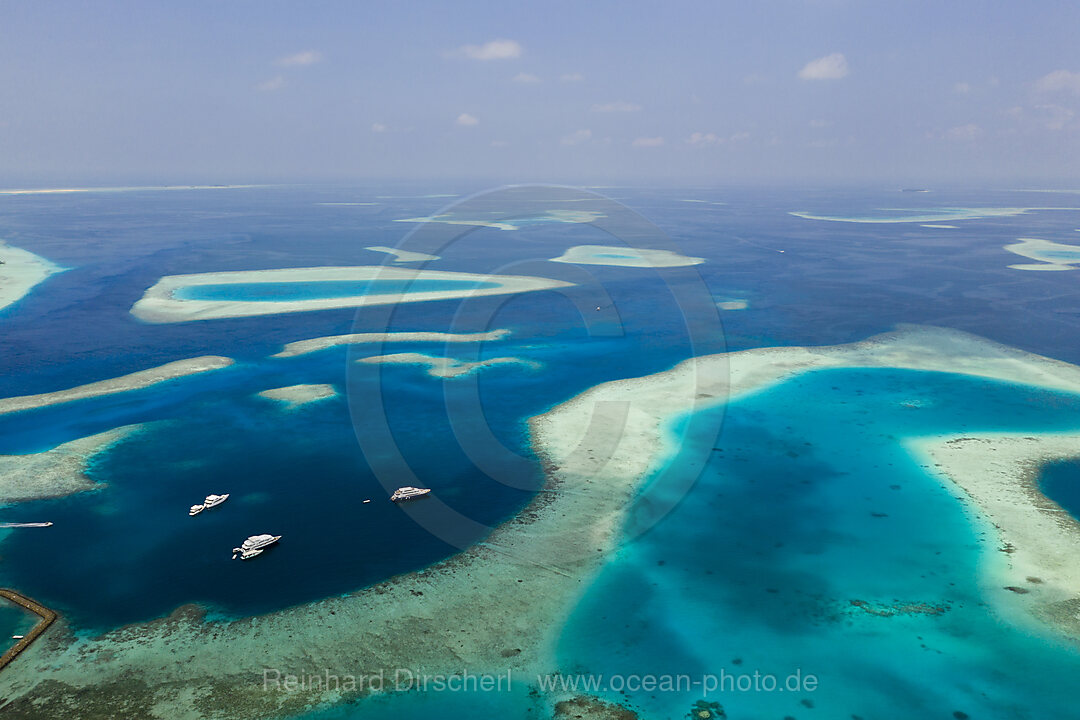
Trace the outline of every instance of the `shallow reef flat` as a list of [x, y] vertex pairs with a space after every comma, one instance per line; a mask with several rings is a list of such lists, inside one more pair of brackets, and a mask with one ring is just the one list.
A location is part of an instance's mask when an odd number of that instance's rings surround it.
[[267, 389], [256, 394], [260, 397], [282, 403], [290, 409], [320, 400], [336, 397], [338, 393], [334, 386], [329, 384], [299, 384], [285, 387]]
[[382, 246], [371, 246], [365, 248], [366, 250], [384, 253], [394, 256], [394, 262], [401, 263], [439, 260], [440, 256], [421, 252], [402, 250], [390, 247]]
[[[331, 266], [203, 273], [197, 274], [165, 276], [145, 292], [129, 311], [137, 318], [147, 323], [171, 323], [223, 318], [246, 317], [287, 313], [522, 293], [570, 286], [571, 283], [545, 278], [504, 275], [493, 275], [371, 266], [335, 267]], [[205, 286], [219, 288], [223, 286], [249, 287], [253, 285], [282, 287], [318, 284], [359, 283], [365, 282], [418, 283], [416, 290], [400, 289], [389, 292], [277, 300], [226, 299], [191, 299], [183, 297], [185, 292]], [[450, 289], [425, 290], [422, 285], [426, 281], [461, 285]]]
[[427, 374], [437, 378], [450, 379], [466, 376], [481, 369], [502, 365], [519, 365], [534, 369], [540, 366], [536, 362], [515, 357], [499, 357], [473, 362], [460, 361], [454, 358], [435, 356], [419, 353], [397, 353], [357, 359], [357, 362], [365, 364], [394, 364], [423, 366], [426, 370]]
[[1029, 617], [1058, 628], [1075, 639], [1080, 636], [1080, 522], [1042, 493], [1038, 484], [1039, 471], [1047, 463], [1080, 455], [1080, 434], [972, 434], [910, 439], [905, 444], [927, 471], [959, 486], [998, 533], [1002, 552], [987, 558], [983, 581], [989, 597], [1008, 610], [1013, 617]]
[[322, 337], [292, 342], [285, 345], [281, 351], [271, 356], [277, 358], [289, 358], [338, 346], [371, 343], [462, 343], [496, 341], [510, 334], [510, 329], [497, 329], [488, 332], [468, 333], [451, 333], [422, 331], [414, 332], [356, 333]]
[[235, 364], [231, 358], [216, 356], [202, 356], [171, 362], [152, 368], [63, 390], [24, 396], [9, 397], [0, 399], [0, 414], [10, 413], [140, 389], [178, 378], [224, 368]]
[[806, 219], [837, 222], [879, 224], [912, 223], [934, 223], [987, 218], [1019, 216], [1033, 210], [1052, 209], [1056, 208], [938, 208], [921, 210], [899, 211], [886, 209], [882, 212], [898, 212], [898, 214], [874, 216], [841, 216], [819, 215], [794, 210], [790, 215]]
[[65, 271], [65, 269], [31, 252], [12, 246], [0, 241], [0, 310], [12, 305], [28, 294], [37, 285], [53, 274]]
[[573, 264], [618, 266], [625, 267], [646, 267], [657, 268], [690, 266], [705, 263], [705, 258], [685, 256], [669, 250], [646, 249], [623, 246], [581, 245], [569, 248], [560, 256], [550, 261]]
[[1015, 243], [1005, 245], [1004, 249], [1015, 254], [1035, 260], [1040, 262], [1033, 264], [1017, 264], [1008, 266], [1012, 269], [1035, 271], [1066, 271], [1075, 269], [1080, 262], [1080, 246], [1058, 243], [1041, 239], [1027, 238], [1021, 238]]
[[590, 211], [552, 209], [533, 215], [528, 215], [521, 217], [515, 217], [511, 220], [491, 220], [479, 218], [457, 217], [452, 213], [394, 220], [396, 222], [419, 223], [435, 223], [492, 228], [507, 231], [519, 230], [522, 226], [548, 222], [557, 223], [586, 224], [603, 217], [601, 213]]
[[0, 504], [5, 504], [61, 496], [103, 487], [90, 479], [86, 473], [88, 464], [93, 457], [137, 432], [146, 426], [140, 424], [121, 427], [68, 442], [46, 451], [20, 455], [0, 455]]
[[[675, 452], [675, 439], [665, 430], [672, 419], [697, 410], [713, 407], [774, 385], [801, 373], [828, 368], [896, 368], [960, 374], [1080, 394], [1080, 367], [1022, 351], [959, 331], [905, 324], [896, 331], [848, 345], [757, 349], [691, 359], [662, 374], [599, 385], [532, 422], [538, 448], [560, 471], [588, 477], [603, 476], [606, 482], [629, 482], [648, 475]], [[1080, 547], [1080, 527], [1042, 493], [1021, 491], [1032, 484], [1027, 478], [1045, 459], [1080, 455], [1080, 443], [1063, 436], [1030, 443], [1008, 440], [1008, 449], [993, 456], [1017, 466], [1015, 474], [1007, 468], [993, 476], [984, 474], [978, 465], [958, 461], [949, 463], [949, 479], [967, 490], [978, 514], [1000, 517], [1001, 533], [1022, 536], [1029, 550], [1023, 562], [1034, 569], [1034, 558], [1046, 550], [1043, 573], [1055, 579], [1046, 593], [1048, 604], [1080, 604], [1080, 573], [1054, 573], [1057, 554], [1047, 548]], [[1028, 616], [1053, 622], [1052, 629], [1080, 641], [1080, 623], [1055, 621], [1057, 614], [1042, 606], [1028, 605]], [[982, 502], [1010, 480], [1017, 485], [1009, 500], [1019, 503], [1017, 513], [1003, 516], [995, 505]], [[617, 408], [624, 417], [616, 422], [598, 422], [593, 415], [605, 408]], [[1058, 521], [1027, 526], [1025, 518], [1037, 516], [1049, 507]], [[1014, 578], [995, 571], [988, 582], [999, 586], [1012, 584]], [[941, 443], [935, 440], [919, 446], [921, 452], [932, 446], [937, 454]], [[1031, 542], [1032, 536], [1049, 533], [1041, 542]], [[981, 442], [983, 455], [994, 445]]]
[[185, 607], [158, 621], [130, 626], [96, 637], [68, 634], [57, 626], [0, 676], [0, 695], [9, 698], [12, 713], [34, 709], [40, 716], [63, 717], [94, 711], [140, 717], [256, 718], [299, 713], [320, 704], [357, 699], [363, 691], [317, 690], [295, 693], [263, 690], [263, 669], [274, 668], [286, 673], [391, 674], [402, 666], [433, 673], [459, 671], [505, 673], [509, 667], [517, 678], [560, 671], [555, 650], [566, 620], [621, 536], [627, 510], [650, 475], [672, 454], [671, 425], [687, 413], [720, 405], [804, 373], [823, 368], [902, 368], [957, 373], [1080, 393], [1080, 367], [1016, 350], [962, 332], [905, 325], [898, 330], [849, 345], [758, 349], [691, 359], [656, 375], [601, 384], [529, 422], [535, 447], [547, 470], [547, 486], [514, 518], [501, 524], [484, 540], [446, 561], [349, 594], [248, 619], [208, 622], [197, 608]]

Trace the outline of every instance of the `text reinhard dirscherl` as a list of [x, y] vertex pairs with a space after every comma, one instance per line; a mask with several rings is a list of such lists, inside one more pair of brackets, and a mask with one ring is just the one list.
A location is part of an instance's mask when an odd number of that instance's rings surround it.
[[[707, 696], [714, 693], [735, 692], [814, 692], [820, 684], [817, 676], [798, 669], [784, 676], [760, 672], [730, 673], [725, 670], [694, 676], [687, 674], [554, 674], [534, 676], [536, 687], [543, 692], [570, 693], [622, 692], [692, 692]], [[265, 691], [296, 693], [346, 692], [510, 692], [513, 681], [511, 669], [501, 673], [474, 673], [467, 670], [451, 674], [443, 673], [429, 674], [418, 670], [401, 668], [389, 673], [381, 670], [372, 674], [338, 674], [325, 669], [320, 672], [292, 674], [273, 668], [264, 668], [261, 687]]]

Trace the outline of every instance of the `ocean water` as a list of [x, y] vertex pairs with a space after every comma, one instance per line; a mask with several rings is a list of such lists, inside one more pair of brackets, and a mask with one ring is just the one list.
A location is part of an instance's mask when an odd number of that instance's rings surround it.
[[358, 296], [415, 293], [454, 290], [472, 290], [499, 287], [498, 283], [456, 280], [422, 278], [413, 280], [382, 279], [365, 281], [262, 282], [211, 284], [194, 285], [178, 288], [173, 295], [184, 300], [229, 301], [265, 301], [280, 302], [337, 298]]
[[1045, 467], [1040, 475], [1039, 482], [1041, 491], [1080, 521], [1080, 462], [1074, 461], [1063, 461], [1049, 464]]
[[[967, 190], [901, 194], [890, 190], [610, 189], [608, 195], [655, 222], [683, 254], [708, 259], [702, 266], [661, 270], [547, 263], [573, 245], [618, 243], [592, 225], [531, 218], [514, 230], [466, 227], [430, 269], [548, 276], [578, 283], [573, 289], [480, 300], [414, 303], [383, 312], [339, 310], [159, 325], [140, 324], [127, 310], [163, 275], [330, 265], [377, 265], [388, 258], [363, 246], [396, 244], [417, 225], [396, 220], [435, 215], [474, 187], [357, 186], [0, 197], [0, 238], [69, 268], [0, 314], [0, 397], [58, 390], [201, 354], [229, 355], [236, 366], [135, 391], [0, 417], [0, 453], [28, 453], [121, 425], [147, 423], [143, 430], [97, 458], [88, 471], [98, 491], [0, 508], [2, 521], [52, 520], [53, 528], [8, 532], [0, 542], [0, 582], [59, 610], [78, 632], [93, 633], [165, 615], [182, 603], [203, 603], [216, 616], [245, 617], [348, 592], [450, 556], [525, 505], [543, 479], [527, 433], [527, 419], [601, 382], [661, 371], [690, 356], [756, 347], [851, 342], [903, 322], [944, 325], [1078, 364], [1080, 299], [1069, 273], [1024, 273], [1003, 246], [1023, 237], [1070, 240], [1080, 211], [1036, 210], [1014, 216], [983, 216], [956, 208], [1061, 207], [1060, 195]], [[974, 579], [986, 531], [945, 488], [914, 465], [898, 443], [905, 435], [970, 430], [1054, 430], [1080, 427], [1075, 397], [933, 374], [850, 370], [813, 373], [730, 407], [720, 437], [688, 434], [687, 447], [719, 447], [690, 494], [649, 533], [636, 537], [665, 484], [651, 483], [631, 512], [628, 543], [610, 561], [563, 629], [562, 670], [603, 673], [674, 669], [693, 674], [754, 668], [784, 676], [793, 667], [820, 676], [820, 689], [794, 700], [762, 692], [712, 698], [744, 717], [950, 717], [955, 710], [976, 718], [1067, 717], [1066, 682], [1079, 668], [1076, 653], [992, 617]], [[506, 696], [409, 694], [326, 711], [321, 717], [523, 715], [538, 708], [525, 677]], [[333, 349], [292, 358], [269, 358], [287, 342], [348, 332], [485, 330], [506, 327], [512, 335], [482, 347], [399, 343]], [[357, 365], [359, 356], [420, 351], [468, 361], [509, 355], [539, 363], [539, 370], [495, 365], [466, 380], [442, 382], [415, 367]], [[608, 694], [656, 717], [683, 717], [700, 692]], [[456, 532], [452, 514], [435, 504], [414, 504], [415, 519], [385, 499], [393, 488], [417, 481], [475, 524]], [[332, 383], [340, 396], [290, 410], [255, 393], [297, 383]], [[210, 287], [224, 299], [268, 299], [267, 292], [352, 294], [357, 286], [260, 287]], [[958, 229], [806, 219], [790, 211], [835, 218], [944, 216]], [[283, 534], [281, 544], [250, 564], [231, 560], [229, 550], [251, 533]], [[210, 492], [233, 494], [224, 506], [190, 519], [186, 509]], [[1050, 467], [1043, 481], [1049, 495], [1069, 507], [1064, 471]], [[749, 309], [708, 314], [704, 300], [746, 299]], [[888, 616], [868, 612], [851, 600], [906, 609]]]
[[[783, 689], [772, 692], [719, 685], [706, 698], [722, 703], [731, 717], [802, 717], [812, 710], [826, 717], [952, 717], [957, 710], [971, 717], [1067, 717], [1072, 711], [1080, 653], [1053, 645], [1005, 621], [991, 610], [977, 580], [981, 556], [995, 551], [996, 539], [967, 514], [956, 490], [927, 475], [904, 449], [903, 438], [961, 432], [1006, 431], [1044, 432], [1080, 429], [1080, 397], [946, 374], [867, 369], [816, 371], [728, 406], [721, 436], [695, 437], [692, 421], [674, 431], [690, 433], [686, 447], [715, 442], [710, 460], [699, 476], [687, 452], [671, 461], [698, 479], [674, 510], [647, 533], [624, 546], [595, 583], [564, 630], [559, 663], [577, 673], [608, 678], [618, 691], [622, 678], [687, 674], [696, 681], [711, 676], [772, 675]], [[708, 679], [687, 691], [623, 696], [647, 717], [680, 717], [703, 695]], [[629, 524], [651, 524], [651, 509], [663, 506], [680, 483], [670, 475], [641, 494]], [[815, 676], [818, 685], [810, 691], [783, 687], [795, 674]]]
[[30, 631], [37, 623], [39, 619], [37, 615], [26, 610], [20, 606], [4, 598], [0, 598], [0, 655], [16, 642], [13, 636], [24, 635]]

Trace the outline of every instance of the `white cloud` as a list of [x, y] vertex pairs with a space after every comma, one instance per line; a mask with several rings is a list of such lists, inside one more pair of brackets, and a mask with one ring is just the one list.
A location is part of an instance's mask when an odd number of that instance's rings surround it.
[[388, 127], [382, 123], [376, 122], [371, 125], [371, 131], [375, 133], [383, 133], [388, 131]]
[[969, 124], [953, 127], [948, 130], [946, 134], [949, 139], [960, 141], [974, 141], [983, 134], [983, 130], [978, 124], [969, 123]]
[[281, 74], [261, 83], [257, 86], [259, 90], [269, 92], [278, 90], [285, 86], [285, 78]]
[[594, 104], [591, 109], [594, 112], [636, 112], [642, 109], [640, 105], [624, 101], [616, 101], [612, 102], [599, 104]]
[[307, 66], [315, 64], [321, 61], [324, 58], [320, 52], [312, 50], [309, 50], [282, 57], [275, 61], [276, 65], [284, 67], [303, 66]]
[[663, 137], [638, 137], [631, 143], [633, 147], [656, 147], [664, 145], [665, 141]]
[[971, 93], [972, 87], [969, 83], [965, 82], [956, 82], [953, 87], [954, 92], [958, 94], [966, 94]]
[[565, 82], [582, 82], [585, 80], [585, 76], [583, 74], [576, 72], [571, 73], [565, 73], [560, 76], [560, 81]]
[[519, 58], [524, 50], [518, 42], [507, 39], [496, 39], [480, 45], [465, 45], [458, 49], [457, 54], [470, 59], [485, 61]]
[[713, 133], [693, 132], [687, 140], [687, 143], [693, 145], [703, 145], [701, 146], [713, 145], [722, 143], [724, 139]]
[[581, 129], [565, 136], [560, 140], [561, 144], [570, 146], [579, 144], [588, 141], [592, 136], [591, 130], [587, 129]]
[[476, 126], [479, 122], [478, 118], [468, 113], [462, 113], [457, 117], [456, 122], [458, 126]]
[[[750, 138], [750, 133], [746, 132], [740, 132], [727, 136], [720, 136], [711, 132], [693, 132], [686, 141], [688, 144], [698, 146], [706, 146], [719, 145], [727, 143], [735, 143], [744, 141]], [[662, 144], [662, 138], [658, 138], [661, 142], [655, 144]], [[639, 138], [645, 140], [650, 140], [647, 138]]]
[[1072, 110], [1058, 105], [1048, 104], [1034, 106], [1041, 113], [1043, 118], [1043, 123], [1046, 128], [1053, 131], [1059, 131], [1065, 129], [1075, 114]]
[[849, 73], [849, 68], [845, 56], [841, 53], [834, 53], [811, 61], [799, 71], [798, 76], [805, 80], [828, 80], [845, 78]]
[[540, 83], [542, 79], [533, 74], [522, 72], [513, 77], [513, 81], [518, 83], [531, 84]]
[[1080, 94], [1080, 72], [1072, 72], [1062, 69], [1051, 72], [1039, 79], [1036, 83], [1036, 89], [1042, 92], [1056, 92], [1065, 91]]

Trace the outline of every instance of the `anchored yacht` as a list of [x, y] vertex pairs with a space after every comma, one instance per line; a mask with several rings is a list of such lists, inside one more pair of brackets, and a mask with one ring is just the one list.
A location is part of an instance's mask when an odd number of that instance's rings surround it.
[[195, 505], [191, 506], [189, 512], [189, 516], [193, 516], [198, 514], [205, 510], [218, 506], [228, 499], [230, 495], [228, 494], [219, 495], [215, 494], [210, 494], [205, 499], [203, 504]]
[[260, 554], [268, 547], [281, 540], [281, 535], [276, 536], [268, 534], [262, 534], [251, 536], [245, 540], [240, 547], [233, 548], [233, 560], [238, 556], [243, 560], [248, 560]]
[[432, 493], [430, 489], [407, 486], [398, 489], [393, 493], [390, 499], [394, 502], [405, 501], [422, 497]]

